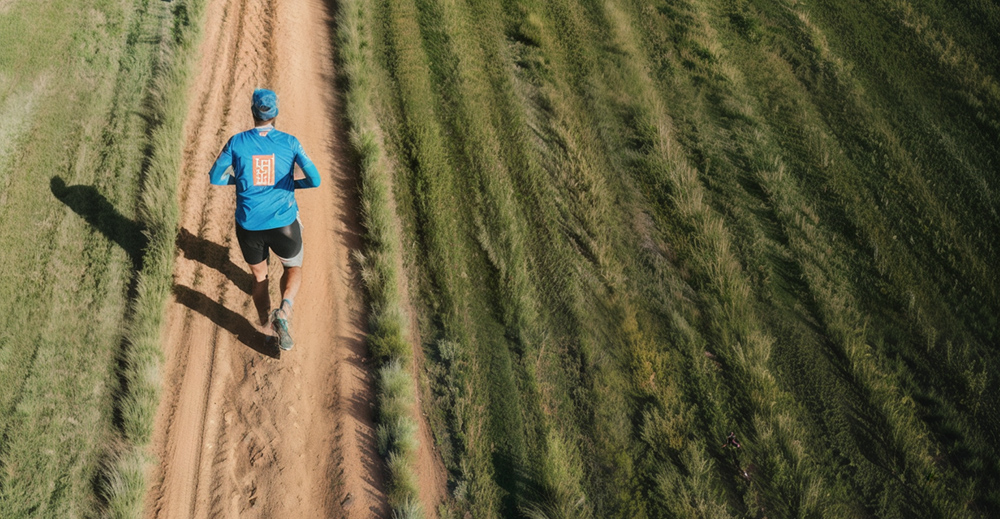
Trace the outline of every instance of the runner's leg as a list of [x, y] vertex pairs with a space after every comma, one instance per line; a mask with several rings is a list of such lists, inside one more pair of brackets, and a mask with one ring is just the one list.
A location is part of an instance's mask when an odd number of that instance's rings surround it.
[[301, 268], [304, 250], [302, 246], [301, 226], [297, 219], [292, 224], [267, 231], [266, 243], [271, 250], [280, 260], [284, 268], [280, 281], [280, 287], [283, 300], [276, 310], [271, 314], [271, 323], [279, 342], [278, 347], [284, 351], [290, 350], [294, 344], [289, 327], [289, 321], [291, 317], [293, 301], [301, 284]]
[[[283, 300], [287, 300], [292, 304], [301, 284], [301, 267], [285, 267], [280, 282], [280, 286]], [[290, 304], [286, 304], [283, 309], [287, 318], [291, 318], [291, 311]]]
[[291, 224], [276, 230], [278, 234], [275, 238], [277, 242], [272, 247], [282, 263], [284, 270], [280, 282], [280, 288], [283, 302], [278, 305], [286, 320], [290, 318], [294, 301], [300, 286], [302, 277], [301, 268], [303, 261], [304, 250], [302, 242], [302, 226], [298, 219]]
[[269, 316], [270, 314], [270, 297], [268, 291], [268, 266], [266, 260], [257, 264], [249, 265], [254, 277], [254, 281], [252, 289], [252, 297], [258, 313], [260, 325], [269, 330], [270, 326]]
[[243, 229], [237, 222], [236, 229], [237, 239], [244, 259], [250, 267], [254, 280], [251, 291], [251, 295], [258, 313], [260, 325], [265, 334], [269, 335], [270, 300], [268, 288], [268, 247], [264, 240], [266, 235], [259, 231], [250, 231]]

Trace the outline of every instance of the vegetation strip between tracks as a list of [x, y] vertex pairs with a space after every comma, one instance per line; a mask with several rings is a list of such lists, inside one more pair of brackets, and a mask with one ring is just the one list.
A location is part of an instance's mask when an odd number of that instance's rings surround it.
[[129, 309], [120, 363], [122, 386], [117, 405], [123, 442], [103, 469], [99, 491], [107, 507], [106, 516], [118, 518], [137, 518], [142, 516], [145, 495], [148, 489], [147, 475], [150, 464], [155, 463], [148, 453], [161, 386], [162, 328], [166, 306], [171, 290], [178, 219], [177, 186], [183, 149], [183, 127], [187, 104], [187, 93], [199, 38], [203, 0], [179, 0], [160, 6], [159, 44], [155, 57], [154, 70], [146, 105], [149, 124], [147, 149], [148, 157], [140, 198], [139, 219], [147, 234], [148, 244], [143, 254], [142, 268], [137, 275], [135, 294]]
[[408, 338], [407, 316], [401, 293], [401, 256], [400, 233], [392, 199], [392, 173], [384, 152], [382, 132], [373, 109], [373, 95], [371, 14], [372, 6], [370, 0], [346, 0], [340, 4], [337, 33], [341, 72], [348, 82], [345, 94], [347, 116], [350, 126], [350, 140], [360, 171], [360, 195], [366, 244], [365, 251], [356, 255], [368, 297], [369, 349], [377, 364], [377, 444], [389, 470], [388, 496], [394, 518], [422, 518], [424, 514], [419, 498], [417, 473], [418, 425], [415, 419], [416, 387], [411, 368], [413, 353]]

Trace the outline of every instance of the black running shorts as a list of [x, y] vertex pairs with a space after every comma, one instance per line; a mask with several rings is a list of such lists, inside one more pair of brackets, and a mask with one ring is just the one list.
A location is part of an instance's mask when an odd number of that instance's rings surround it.
[[243, 255], [248, 264], [253, 265], [263, 262], [268, 258], [268, 250], [273, 251], [286, 267], [301, 266], [302, 241], [301, 226], [297, 219], [292, 224], [279, 228], [255, 231], [246, 230], [236, 224], [236, 234]]

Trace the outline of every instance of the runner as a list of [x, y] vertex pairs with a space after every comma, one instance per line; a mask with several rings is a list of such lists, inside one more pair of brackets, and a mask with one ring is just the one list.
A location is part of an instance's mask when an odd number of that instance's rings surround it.
[[738, 441], [735, 436], [735, 432], [730, 432], [727, 438], [727, 442], [721, 446], [724, 448], [731, 446], [737, 448], [741, 448], [741, 444]]
[[[294, 194], [295, 189], [311, 188], [320, 186], [320, 174], [295, 137], [275, 129], [273, 124], [278, 114], [278, 98], [272, 90], [254, 89], [251, 107], [255, 128], [231, 136], [210, 171], [211, 185], [236, 185], [236, 233], [242, 253], [254, 276], [252, 297], [259, 315], [261, 329], [271, 343], [276, 341], [279, 348], [286, 351], [293, 347], [289, 326], [295, 296], [301, 284], [303, 248], [298, 208]], [[280, 283], [282, 301], [272, 313], [268, 289], [268, 266], [269, 250], [274, 252], [285, 268]], [[306, 178], [294, 180], [293, 171], [296, 164], [301, 168]]]

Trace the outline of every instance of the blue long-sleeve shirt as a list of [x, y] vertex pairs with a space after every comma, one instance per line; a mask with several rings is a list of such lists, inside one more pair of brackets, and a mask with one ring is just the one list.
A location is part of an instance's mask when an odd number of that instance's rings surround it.
[[[235, 185], [237, 201], [235, 217], [238, 224], [246, 230], [261, 230], [277, 228], [291, 224], [298, 217], [298, 207], [294, 195], [294, 189], [318, 187], [321, 181], [317, 168], [305, 153], [296, 137], [269, 127], [248, 130], [232, 136], [223, 149], [210, 171], [210, 180], [212, 185]], [[304, 179], [295, 180], [293, 176], [296, 163], [306, 175]], [[234, 169], [231, 174], [227, 172], [230, 166]]]

